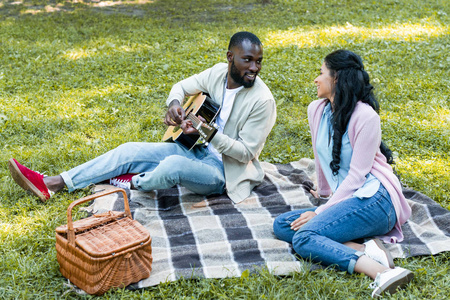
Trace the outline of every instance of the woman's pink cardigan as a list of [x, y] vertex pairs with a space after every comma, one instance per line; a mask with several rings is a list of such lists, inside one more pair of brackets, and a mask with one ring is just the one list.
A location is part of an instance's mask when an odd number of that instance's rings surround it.
[[[411, 209], [406, 200], [402, 192], [401, 184], [393, 172], [391, 167], [387, 162], [385, 156], [380, 152], [381, 132], [380, 117], [369, 105], [359, 101], [350, 119], [348, 127], [348, 134], [353, 151], [348, 174], [328, 201], [327, 203], [317, 208], [315, 212], [318, 214], [330, 207], [342, 201], [352, 197], [355, 192], [363, 185], [366, 179], [366, 175], [370, 172], [380, 181], [389, 193], [396, 212], [397, 222], [393, 229], [384, 236], [380, 237], [383, 241], [390, 243], [401, 242], [403, 239], [401, 225], [405, 223], [411, 214]], [[311, 132], [312, 142], [314, 152], [319, 194], [324, 195], [330, 195], [332, 192], [322, 171], [318, 158], [316, 146], [317, 133], [324, 108], [328, 101], [324, 99], [313, 101], [308, 107], [308, 119]]]

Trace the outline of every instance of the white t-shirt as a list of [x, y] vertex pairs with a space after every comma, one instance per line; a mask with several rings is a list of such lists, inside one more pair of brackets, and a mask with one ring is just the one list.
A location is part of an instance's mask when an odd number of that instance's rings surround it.
[[[225, 89], [225, 93], [223, 101], [218, 117], [217, 117], [215, 122], [218, 126], [218, 132], [223, 133], [223, 130], [228, 119], [230, 115], [234, 102], [236, 94], [244, 87], [243, 86], [233, 89]], [[222, 156], [210, 143], [208, 146], [208, 150], [213, 154], [221, 161], [222, 161]]]

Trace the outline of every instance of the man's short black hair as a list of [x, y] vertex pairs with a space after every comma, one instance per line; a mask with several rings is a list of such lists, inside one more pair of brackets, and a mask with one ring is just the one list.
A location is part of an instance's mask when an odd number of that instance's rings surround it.
[[252, 33], [245, 31], [241, 31], [243, 32], [238, 32], [233, 35], [230, 40], [229, 47], [228, 45], [228, 50], [236, 46], [240, 47], [244, 40], [249, 40], [252, 44], [256, 45], [261, 46], [262, 44], [258, 37]]

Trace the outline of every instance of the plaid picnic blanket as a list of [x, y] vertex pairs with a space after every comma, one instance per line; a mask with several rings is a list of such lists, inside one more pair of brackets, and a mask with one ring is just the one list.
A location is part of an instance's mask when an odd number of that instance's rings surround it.
[[[130, 286], [130, 288], [141, 288], [155, 285], [167, 281], [174, 281], [180, 278], [219, 278], [240, 276], [244, 270], [254, 271], [265, 267], [275, 275], [286, 275], [290, 273], [302, 271], [306, 266], [295, 255], [290, 245], [277, 239], [273, 233], [272, 226], [274, 218], [284, 212], [296, 209], [321, 205], [304, 190], [311, 188], [315, 179], [314, 160], [302, 159], [288, 164], [276, 164], [262, 163], [266, 175], [263, 183], [255, 189], [250, 197], [239, 204], [235, 204], [225, 195], [211, 196], [207, 198], [194, 194], [179, 186], [169, 189], [146, 193], [133, 190], [129, 191], [130, 206], [135, 219], [147, 227], [152, 237], [153, 265], [150, 277]], [[405, 238], [402, 243], [386, 245], [395, 258], [435, 254], [445, 251], [450, 251], [450, 212], [426, 196], [413, 190], [403, 191], [413, 210], [411, 218], [403, 227]], [[96, 199], [92, 205], [86, 209], [92, 213], [100, 213], [110, 210], [123, 210], [123, 200], [121, 194], [113, 194]], [[110, 185], [96, 185], [97, 190], [107, 189]]]

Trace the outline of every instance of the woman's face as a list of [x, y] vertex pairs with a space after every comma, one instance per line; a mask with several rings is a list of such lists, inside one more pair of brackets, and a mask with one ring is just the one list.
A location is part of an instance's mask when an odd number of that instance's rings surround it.
[[320, 74], [314, 81], [317, 87], [317, 94], [318, 98], [326, 98], [333, 102], [334, 92], [335, 78], [330, 75], [330, 71], [325, 64], [326, 63], [323, 63], [320, 70]]

